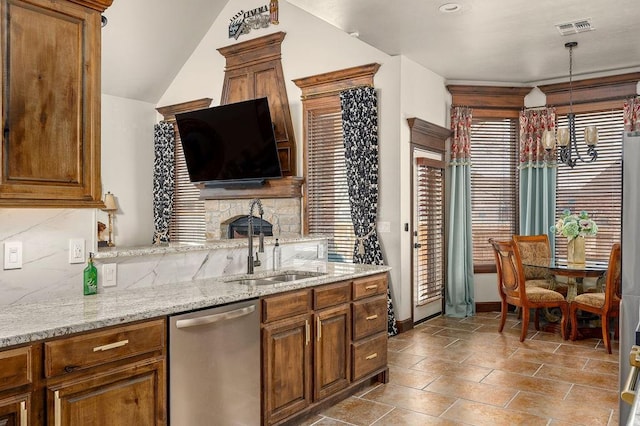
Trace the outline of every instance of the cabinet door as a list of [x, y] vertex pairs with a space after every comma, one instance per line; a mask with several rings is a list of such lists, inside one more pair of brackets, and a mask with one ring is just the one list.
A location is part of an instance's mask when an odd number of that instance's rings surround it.
[[133, 364], [98, 374], [85, 374], [47, 387], [48, 421], [49, 426], [107, 425], [112, 426], [153, 426], [166, 424], [166, 410], [164, 386], [165, 369], [163, 360], [150, 360], [137, 364]]
[[263, 326], [262, 332], [263, 364], [263, 386], [265, 390], [263, 404], [263, 412], [265, 423], [272, 424], [307, 407], [311, 402], [311, 315], [302, 315], [292, 318], [274, 322]]
[[350, 373], [350, 331], [351, 317], [349, 303], [340, 306], [316, 312], [315, 318], [316, 334], [315, 349], [314, 399], [319, 400], [347, 387], [349, 383]]
[[100, 12], [71, 2], [43, 0], [2, 0], [2, 61], [3, 65], [2, 94], [2, 157], [0, 188], [0, 205], [32, 206], [102, 207], [100, 177]]
[[21, 394], [1, 399], [0, 400], [0, 426], [25, 426], [36, 423], [30, 422], [28, 415], [30, 408], [30, 403], [31, 399], [29, 394]]

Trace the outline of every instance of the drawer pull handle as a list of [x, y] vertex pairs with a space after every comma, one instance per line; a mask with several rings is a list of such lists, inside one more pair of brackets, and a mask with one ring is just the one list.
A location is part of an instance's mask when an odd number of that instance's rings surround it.
[[365, 287], [365, 290], [373, 290], [377, 289], [378, 286], [376, 285], [369, 285]]
[[376, 353], [374, 353], [365, 357], [366, 360], [370, 360], [375, 358], [379, 355]]
[[27, 412], [26, 401], [21, 401], [20, 404], [20, 426], [27, 426], [28, 422], [27, 416]]
[[127, 345], [130, 342], [127, 340], [123, 340], [109, 344], [104, 345], [95, 347], [93, 348], [93, 352], [104, 351], [105, 351], [120, 347]]
[[54, 422], [55, 426], [61, 426], [62, 423], [61, 418], [61, 402], [60, 398], [59, 391], [55, 391], [54, 394]]
[[366, 320], [374, 320], [378, 318], [378, 315], [376, 314], [369, 316], [366, 317]]
[[305, 345], [308, 345], [310, 341], [310, 328], [309, 321], [307, 320], [305, 320], [305, 335], [306, 333]]
[[317, 317], [317, 341], [319, 341], [321, 340], [322, 330], [322, 323], [319, 317]]

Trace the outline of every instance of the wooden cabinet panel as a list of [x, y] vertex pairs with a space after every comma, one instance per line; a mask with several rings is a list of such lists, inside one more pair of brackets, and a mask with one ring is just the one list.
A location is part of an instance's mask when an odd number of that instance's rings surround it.
[[281, 43], [286, 33], [280, 32], [218, 49], [226, 59], [225, 78], [221, 98], [221, 105], [255, 98], [268, 97], [269, 104], [282, 170], [284, 176], [296, 176], [296, 146], [295, 139], [281, 61]]
[[314, 303], [313, 305], [314, 309], [321, 309], [349, 302], [350, 300], [350, 282], [348, 281], [326, 285], [319, 287], [313, 289], [313, 297]]
[[93, 1], [88, 8], [78, 2], [39, 0], [2, 0], [1, 5], [3, 24], [1, 29], [3, 73], [2, 86], [2, 158], [0, 186], [0, 206], [31, 206], [102, 207], [100, 175], [100, 48], [101, 26], [100, 11], [111, 3], [104, 0]]
[[33, 382], [32, 361], [32, 350], [31, 346], [7, 350], [0, 352], [0, 391], [1, 391], [29, 384]]
[[371, 277], [361, 278], [353, 282], [353, 300], [357, 300], [379, 294], [386, 294], [387, 288], [387, 281], [386, 274], [379, 275], [376, 275]]
[[380, 295], [372, 298], [359, 301], [353, 303], [353, 339], [358, 340], [376, 333], [386, 331], [387, 327], [387, 299], [386, 295]]
[[165, 368], [163, 360], [152, 360], [128, 366], [99, 374], [86, 375], [81, 378], [67, 381], [47, 387], [48, 419], [48, 424], [52, 426], [102, 425], [141, 426], [162, 425], [166, 423], [166, 406], [163, 388], [159, 384], [164, 383]]
[[263, 402], [263, 416], [265, 424], [272, 424], [304, 409], [311, 403], [311, 352], [310, 339], [311, 315], [307, 314], [265, 325], [262, 330], [263, 374], [264, 397]]
[[350, 349], [351, 331], [350, 321], [351, 317], [348, 303], [340, 306], [316, 312], [316, 332], [314, 365], [315, 369], [314, 380], [314, 399], [319, 400], [331, 395], [338, 391], [347, 387], [350, 382]]
[[45, 375], [49, 377], [86, 369], [98, 365], [162, 349], [165, 345], [165, 320], [157, 320], [122, 327], [118, 327], [53, 341], [45, 342]]
[[356, 380], [385, 366], [387, 362], [387, 343], [388, 337], [386, 331], [370, 338], [353, 343], [352, 348], [352, 360], [353, 364], [352, 371], [352, 379]]
[[266, 323], [277, 320], [290, 317], [308, 312], [310, 308], [310, 299], [309, 290], [295, 291], [297, 292], [286, 293], [281, 295], [271, 296], [262, 299], [262, 322]]

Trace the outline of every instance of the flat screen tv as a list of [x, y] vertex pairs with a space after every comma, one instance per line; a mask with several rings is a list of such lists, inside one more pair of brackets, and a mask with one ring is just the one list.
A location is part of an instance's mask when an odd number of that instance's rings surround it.
[[195, 183], [203, 183], [209, 187], [251, 186], [264, 184], [265, 179], [281, 178], [282, 174], [272, 122], [267, 98], [260, 98], [177, 114], [176, 119], [190, 180]]

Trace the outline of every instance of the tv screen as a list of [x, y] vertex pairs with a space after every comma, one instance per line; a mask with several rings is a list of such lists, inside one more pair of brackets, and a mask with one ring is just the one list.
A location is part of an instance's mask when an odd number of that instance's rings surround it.
[[267, 98], [260, 98], [177, 114], [176, 119], [190, 180], [195, 183], [216, 184], [232, 183], [239, 181], [255, 181], [282, 177], [282, 173]]

